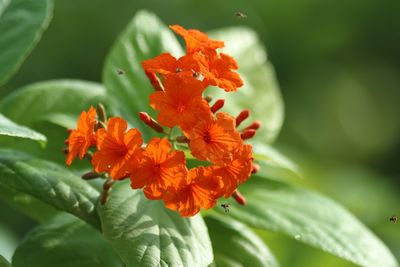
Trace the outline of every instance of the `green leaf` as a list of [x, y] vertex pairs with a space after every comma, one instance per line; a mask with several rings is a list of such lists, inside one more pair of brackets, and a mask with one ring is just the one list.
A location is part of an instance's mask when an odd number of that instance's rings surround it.
[[266, 266], [271, 267], [275, 267], [279, 266], [274, 257], [260, 238], [255, 234], [245, 225], [237, 221], [232, 219], [228, 216], [222, 216], [213, 214], [204, 218], [208, 228], [214, 251], [215, 262], [218, 267], [228, 267], [243, 266], [262, 267]]
[[33, 1], [29, 0], [20, 0], [4, 1], [0, 1], [0, 85], [4, 84], [18, 69], [30, 52], [40, 39], [43, 32], [49, 24], [52, 17], [53, 7], [53, 2], [50, 0], [37, 0]]
[[1, 16], [4, 11], [8, 6], [10, 2], [10, 0], [0, 0], [0, 18]]
[[12, 121], [0, 113], [0, 135], [15, 137], [31, 139], [32, 140], [38, 141], [44, 146], [46, 142], [46, 138], [45, 136], [26, 127], [17, 124]]
[[31, 196], [32, 195], [22, 193], [3, 186], [0, 183], [0, 200], [7, 202], [11, 206], [30, 217], [39, 222], [43, 222], [48, 220], [58, 213], [59, 211], [53, 207]]
[[[2, 256], [5, 261], [10, 261], [15, 250], [18, 244], [18, 239], [13, 231], [11, 231], [10, 227], [7, 225], [0, 223], [0, 267], [2, 266]], [[5, 214], [4, 211], [3, 214]]]
[[176, 212], [168, 210], [161, 201], [153, 201], [146, 199], [141, 191], [131, 189], [128, 181], [117, 183], [113, 188], [111, 195], [108, 201], [105, 205], [99, 205], [98, 210], [101, 220], [103, 233], [128, 267], [135, 266], [208, 266], [213, 260], [211, 243], [208, 234], [207, 229], [200, 215], [195, 216], [191, 218], [183, 218]]
[[247, 199], [248, 204], [244, 206], [238, 206], [230, 200], [223, 200], [232, 204], [229, 215], [243, 222], [257, 228], [284, 233], [297, 240], [318, 248], [364, 267], [398, 267], [397, 262], [386, 246], [366, 227], [345, 209], [331, 200], [320, 195], [309, 191], [303, 188], [256, 176], [241, 186], [240, 190]]
[[[177, 56], [182, 55], [182, 50], [177, 40], [171, 31], [153, 14], [146, 11], [139, 11], [119, 37], [107, 57], [103, 71], [103, 81], [108, 92], [111, 107], [115, 114], [120, 115], [129, 121], [135, 123], [134, 126], [139, 128], [144, 136], [150, 137], [155, 134], [147, 127], [143, 127], [143, 123], [138, 119], [138, 112], [144, 111], [154, 115], [154, 111], [150, 108], [149, 101], [149, 96], [154, 90], [142, 69], [141, 62], [154, 57], [165, 52], [169, 52]], [[126, 74], [120, 75], [116, 74], [118, 69], [124, 70]]]
[[44, 267], [48, 266], [69, 267], [75, 266], [84, 267], [94, 267], [105, 266], [116, 267], [124, 267], [121, 261], [110, 245], [103, 237], [100, 233], [82, 221], [72, 216], [65, 214], [61, 214], [50, 221], [35, 228], [22, 242], [17, 249], [12, 260], [13, 267]]
[[244, 86], [234, 93], [225, 93], [222, 89], [213, 88], [207, 89], [206, 94], [212, 95], [215, 99], [222, 98], [226, 99], [223, 110], [237, 116], [242, 109], [250, 109], [251, 113], [250, 118], [245, 122], [251, 122], [254, 120], [259, 120], [263, 123], [253, 140], [263, 142], [272, 142], [277, 136], [281, 128], [284, 117], [284, 110], [282, 98], [273, 67], [267, 59], [265, 49], [261, 44], [255, 31], [244, 27], [234, 27], [215, 30], [209, 33], [211, 38], [224, 41], [226, 46], [221, 51], [233, 56], [237, 60], [239, 67], [239, 72], [244, 82]]
[[55, 80], [35, 83], [22, 88], [9, 95], [0, 102], [0, 111], [13, 120], [21, 124], [28, 126], [32, 126], [35, 122], [42, 121], [47, 121], [65, 127], [75, 128], [79, 114], [84, 110], [86, 110], [92, 105], [105, 101], [105, 90], [101, 84], [91, 82], [76, 80]]
[[4, 257], [0, 255], [0, 267], [11, 267], [11, 265]]
[[303, 174], [298, 165], [275, 148], [265, 144], [257, 143], [253, 148], [253, 155], [256, 163], [260, 165], [261, 168], [257, 175], [259, 175], [271, 178], [278, 179], [290, 180], [294, 178], [303, 178]]
[[15, 191], [30, 195], [60, 210], [68, 212], [98, 227], [99, 223], [95, 208], [99, 193], [87, 183], [77, 176], [60, 166], [47, 161], [36, 159], [27, 154], [11, 150], [0, 149], [0, 184]]

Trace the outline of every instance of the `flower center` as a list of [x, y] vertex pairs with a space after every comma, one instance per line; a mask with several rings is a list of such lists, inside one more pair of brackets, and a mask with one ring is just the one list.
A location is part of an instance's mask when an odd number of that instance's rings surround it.
[[209, 132], [208, 132], [203, 136], [203, 140], [207, 143], [210, 143], [211, 141], [211, 137]]

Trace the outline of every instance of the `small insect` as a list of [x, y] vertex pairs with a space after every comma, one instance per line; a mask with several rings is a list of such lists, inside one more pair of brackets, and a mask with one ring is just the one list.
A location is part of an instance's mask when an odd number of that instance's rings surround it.
[[117, 72], [118, 75], [122, 75], [125, 74], [125, 71], [121, 69], [118, 69]]
[[225, 212], [229, 212], [230, 204], [228, 203], [225, 203], [221, 204], [221, 206], [224, 210]]
[[243, 19], [247, 18], [247, 15], [243, 13], [238, 11], [239, 12], [235, 12], [235, 16], [238, 18]]
[[389, 219], [389, 221], [392, 221], [390, 222], [396, 223], [398, 221], [398, 217], [396, 215], [392, 215]]

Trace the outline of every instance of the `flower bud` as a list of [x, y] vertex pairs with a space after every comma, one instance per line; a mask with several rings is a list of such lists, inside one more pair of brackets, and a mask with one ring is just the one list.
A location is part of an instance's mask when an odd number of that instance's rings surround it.
[[256, 130], [252, 129], [247, 129], [249, 130], [245, 130], [241, 133], [240, 137], [241, 135], [242, 140], [250, 139], [250, 138], [254, 137], [255, 133], [256, 135]]
[[245, 120], [249, 117], [250, 113], [251, 112], [247, 109], [245, 109], [240, 112], [240, 113], [236, 118], [236, 127], [237, 127]]
[[139, 112], [139, 116], [140, 120], [141, 120], [148, 126], [154, 130], [159, 133], [163, 133], [164, 131], [163, 127], [147, 113], [145, 112]]
[[236, 201], [238, 204], [242, 205], [246, 205], [247, 202], [245, 197], [237, 190], [235, 190], [232, 195], [232, 196]]
[[253, 130], [258, 130], [262, 125], [261, 121], [255, 120], [257, 121], [255, 121], [245, 128], [244, 130], [255, 129]]
[[218, 99], [213, 105], [211, 108], [211, 112], [214, 113], [215, 113], [219, 110], [224, 106], [224, 99]]

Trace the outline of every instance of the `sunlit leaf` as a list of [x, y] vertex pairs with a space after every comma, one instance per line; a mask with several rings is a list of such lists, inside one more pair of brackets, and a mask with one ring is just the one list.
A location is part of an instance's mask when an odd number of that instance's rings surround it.
[[248, 109], [252, 112], [250, 118], [242, 124], [256, 120], [262, 121], [262, 126], [257, 132], [254, 141], [264, 142], [271, 142], [275, 139], [279, 132], [283, 123], [284, 113], [283, 103], [273, 67], [267, 58], [265, 49], [259, 40], [257, 34], [253, 30], [243, 27], [235, 27], [231, 28], [224, 28], [210, 32], [210, 36], [215, 39], [224, 41], [226, 46], [221, 51], [233, 56], [237, 60], [239, 67], [239, 72], [244, 82], [244, 86], [234, 93], [225, 93], [222, 89], [212, 88], [208, 89], [206, 93], [216, 97], [226, 99], [223, 110], [235, 115], [239, 114], [242, 109]]
[[151, 201], [145, 198], [143, 194], [140, 190], [132, 190], [128, 181], [117, 183], [113, 188], [108, 202], [104, 205], [99, 205], [98, 209], [101, 221], [103, 233], [123, 260], [127, 267], [136, 266], [208, 266], [213, 260], [211, 243], [208, 234], [204, 221], [200, 215], [190, 218], [183, 218], [176, 212], [168, 210], [161, 201]]
[[13, 1], [2, 0], [0, 3], [0, 85], [4, 84], [18, 69], [24, 60], [40, 39], [43, 32], [47, 27], [52, 17], [53, 8], [53, 4], [52, 0], [11, 0]]
[[[139, 128], [144, 136], [150, 136], [155, 134], [147, 127], [143, 127], [138, 117], [138, 112], [145, 111], [154, 114], [149, 105], [149, 96], [154, 90], [141, 67], [141, 62], [166, 52], [179, 56], [182, 52], [180, 45], [171, 31], [153, 14], [146, 11], [139, 11], [119, 37], [107, 57], [103, 71], [103, 81], [109, 94], [110, 104], [113, 111], [126, 119], [131, 123], [135, 123], [134, 126]], [[124, 74], [117, 74], [120, 69], [124, 71]]]
[[65, 127], [75, 128], [79, 114], [84, 110], [86, 110], [92, 105], [105, 101], [105, 90], [101, 84], [91, 82], [76, 80], [55, 80], [51, 81], [39, 82], [24, 87], [15, 91], [0, 101], [0, 111], [11, 119], [21, 124], [30, 126], [39, 121], [47, 121]]
[[12, 261], [13, 267], [51, 267], [55, 266], [64, 267], [70, 267], [74, 266], [85, 267], [97, 267], [101, 266], [120, 267], [124, 266], [118, 256], [109, 244], [100, 233], [82, 221], [72, 216], [65, 214], [61, 214], [50, 221], [37, 227], [31, 232], [27, 236], [18, 247], [13, 257]]
[[0, 149], [0, 184], [4, 187], [26, 194], [30, 195], [60, 210], [68, 212], [98, 227], [98, 219], [95, 207], [99, 193], [87, 183], [77, 176], [60, 166], [47, 161], [36, 159], [27, 154], [11, 150]]
[[245, 225], [227, 216], [220, 216], [213, 214], [205, 217], [205, 221], [209, 230], [210, 237], [212, 242], [214, 254], [214, 260], [217, 266], [218, 267], [252, 266], [253, 267], [275, 267], [279, 266], [274, 257], [260, 238], [255, 234]]
[[43, 135], [28, 128], [24, 126], [19, 125], [15, 123], [0, 113], [0, 135], [14, 137], [31, 139], [32, 140], [39, 141], [43, 146], [46, 142], [46, 137]]
[[232, 204], [229, 215], [251, 226], [258, 228], [286, 234], [297, 240], [318, 248], [364, 267], [398, 267], [397, 262], [386, 246], [368, 229], [356, 218], [338, 204], [316, 193], [311, 192], [303, 188], [256, 176], [241, 186], [240, 190], [247, 199], [248, 204], [244, 206], [238, 206], [230, 200], [223, 200]]

